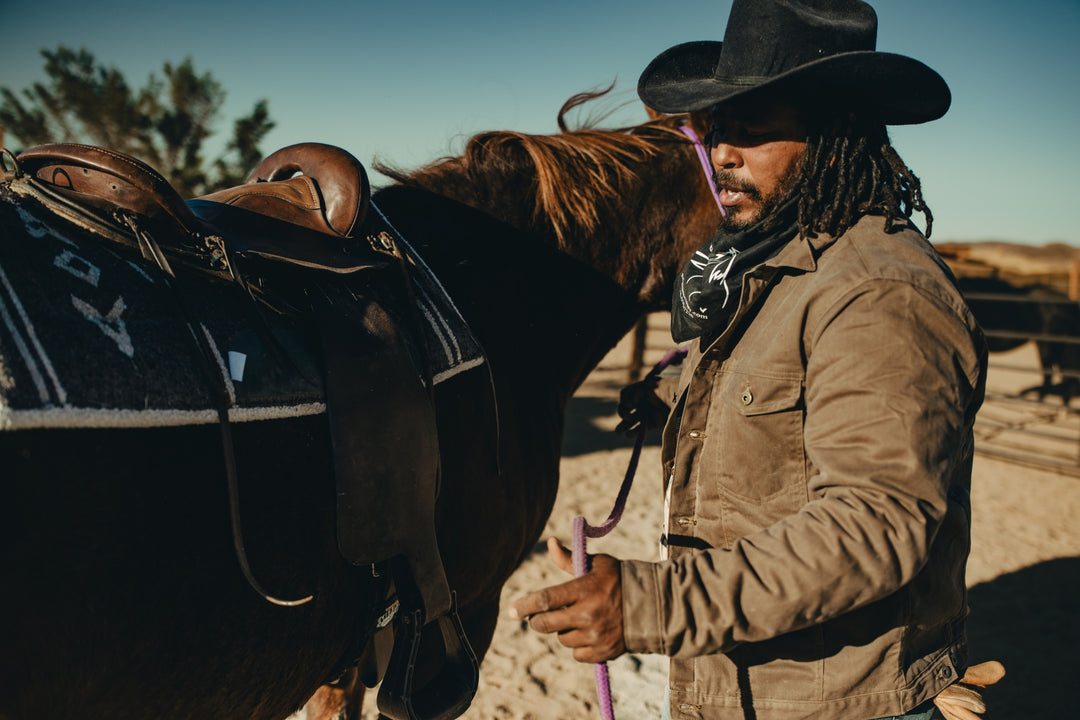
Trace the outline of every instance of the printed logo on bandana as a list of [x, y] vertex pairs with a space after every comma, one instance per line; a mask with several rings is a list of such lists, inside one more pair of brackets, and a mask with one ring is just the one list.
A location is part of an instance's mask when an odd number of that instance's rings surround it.
[[722, 229], [684, 264], [677, 277], [673, 293], [671, 321], [672, 337], [677, 342], [708, 335], [715, 340], [729, 326], [736, 312], [742, 295], [744, 274], [773, 256], [797, 235], [797, 196], [789, 200], [776, 211], [776, 215], [735, 233]]
[[707, 319], [709, 308], [698, 304], [696, 297], [701, 295], [706, 286], [718, 284], [723, 288], [724, 293], [720, 307], [725, 309], [731, 293], [727, 281], [739, 251], [733, 247], [711, 254], [698, 250], [688, 264], [701, 272], [686, 276], [680, 288], [680, 300], [686, 312], [701, 320]]

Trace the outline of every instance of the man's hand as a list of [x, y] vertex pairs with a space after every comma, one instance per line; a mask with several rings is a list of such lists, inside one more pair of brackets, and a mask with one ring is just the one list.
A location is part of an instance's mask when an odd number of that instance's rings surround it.
[[[619, 560], [607, 555], [592, 556], [592, 567], [584, 576], [520, 597], [510, 607], [508, 613], [512, 619], [527, 619], [532, 630], [543, 633], [558, 633], [559, 642], [572, 650], [574, 659], [580, 662], [598, 663], [613, 659], [625, 652], [622, 611], [621, 580]], [[555, 537], [547, 542], [549, 553], [554, 563], [565, 572], [572, 574], [572, 555]]]
[[670, 412], [670, 407], [656, 395], [660, 377], [651, 373], [642, 380], [624, 387], [620, 393], [620, 400], [617, 410], [621, 420], [616, 428], [616, 432], [633, 437], [643, 426], [646, 430], [663, 427]]

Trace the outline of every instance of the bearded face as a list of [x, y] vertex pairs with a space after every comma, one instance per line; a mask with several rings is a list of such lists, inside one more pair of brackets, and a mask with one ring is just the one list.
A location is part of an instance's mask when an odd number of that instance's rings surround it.
[[721, 203], [728, 212], [722, 226], [733, 231], [749, 227], [767, 216], [780, 205], [794, 187], [800, 172], [807, 145], [807, 129], [796, 106], [779, 98], [760, 98], [716, 106], [711, 113], [711, 128], [706, 137]]

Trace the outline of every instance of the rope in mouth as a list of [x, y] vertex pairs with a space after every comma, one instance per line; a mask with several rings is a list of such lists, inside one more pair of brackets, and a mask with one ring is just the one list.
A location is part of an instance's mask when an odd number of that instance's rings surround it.
[[693, 129], [687, 124], [682, 124], [679, 129], [690, 139], [694, 146], [703, 169], [705, 173], [708, 185], [722, 216], [726, 217], [727, 211], [721, 202], [709, 154], [701, 139]]

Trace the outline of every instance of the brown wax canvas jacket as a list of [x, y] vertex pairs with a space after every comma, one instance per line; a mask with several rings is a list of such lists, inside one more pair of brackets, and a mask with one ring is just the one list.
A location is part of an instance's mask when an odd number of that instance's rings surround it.
[[624, 624], [628, 651], [671, 655], [671, 705], [673, 718], [836, 719], [866, 720], [903, 713], [932, 697], [961, 676], [967, 664], [965, 567], [969, 549], [973, 423], [984, 392], [986, 357], [984, 338], [941, 259], [915, 227], [869, 215], [840, 237], [797, 237], [773, 258], [747, 273], [737, 313], [725, 333], [705, 348], [695, 340], [682, 372], [676, 407], [664, 432], [663, 463], [667, 487], [666, 560], [622, 562]]

